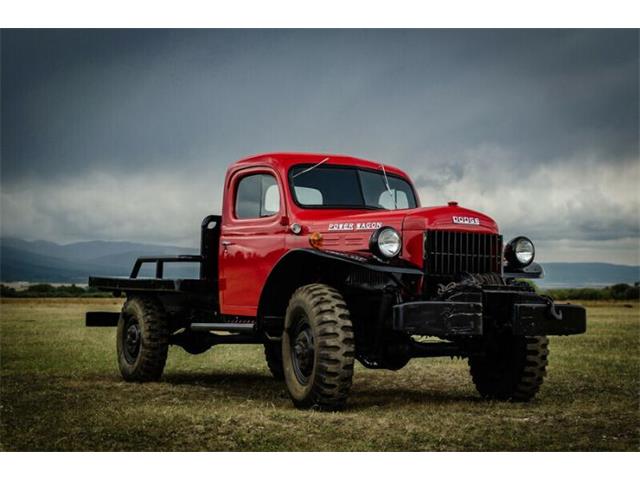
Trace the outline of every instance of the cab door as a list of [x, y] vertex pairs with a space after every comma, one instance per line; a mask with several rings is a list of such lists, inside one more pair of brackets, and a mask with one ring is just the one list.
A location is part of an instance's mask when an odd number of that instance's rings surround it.
[[228, 182], [223, 210], [223, 219], [221, 232], [219, 257], [220, 265], [220, 293], [221, 313], [229, 315], [248, 316], [252, 317], [256, 316], [261, 291], [272, 268], [284, 253], [286, 226], [286, 213], [283, 198], [283, 184], [275, 171], [267, 167], [244, 169], [231, 173]]

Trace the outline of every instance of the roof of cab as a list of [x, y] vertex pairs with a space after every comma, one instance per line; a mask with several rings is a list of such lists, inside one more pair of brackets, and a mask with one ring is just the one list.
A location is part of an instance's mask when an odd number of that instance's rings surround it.
[[[346, 155], [323, 153], [307, 153], [285, 152], [273, 152], [254, 155], [242, 159], [233, 164], [240, 166], [257, 165], [263, 163], [273, 163], [287, 170], [292, 166], [298, 164], [317, 163], [329, 157], [328, 165], [346, 165], [374, 169], [380, 169], [382, 164], [380, 163]], [[387, 172], [407, 177], [406, 173], [399, 169], [390, 165], [384, 164], [384, 167]]]

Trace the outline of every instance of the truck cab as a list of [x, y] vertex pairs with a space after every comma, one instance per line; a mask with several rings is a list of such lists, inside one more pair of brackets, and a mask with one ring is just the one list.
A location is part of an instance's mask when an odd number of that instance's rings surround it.
[[[468, 358], [472, 380], [484, 398], [525, 401], [533, 397], [541, 386], [547, 363], [547, 335], [577, 334], [586, 331], [586, 311], [578, 305], [559, 305], [535, 292], [531, 284], [521, 280], [541, 278], [543, 270], [536, 262], [533, 241], [521, 235], [504, 244], [496, 222], [485, 214], [459, 206], [454, 200], [442, 206], [422, 207], [416, 190], [408, 175], [393, 166], [342, 155], [297, 153], [270, 153], [250, 157], [231, 164], [226, 173], [221, 215], [208, 216], [201, 225], [201, 255], [139, 258], [129, 278], [91, 277], [88, 284], [127, 297], [122, 313], [88, 312], [87, 326], [118, 326], [117, 348], [121, 373], [126, 380], [143, 381], [160, 379], [169, 345], [177, 345], [192, 353], [201, 353], [220, 343], [263, 343], [267, 363], [274, 377], [284, 380], [294, 404], [300, 408], [341, 409], [346, 403], [356, 360], [366, 367], [397, 370], [416, 357], [456, 356]], [[164, 279], [162, 266], [167, 262], [199, 262], [199, 279]], [[156, 278], [138, 278], [140, 267], [147, 262], [156, 263]]]
[[[273, 269], [287, 252], [314, 247], [321, 251], [368, 252], [371, 233], [384, 224], [401, 230], [403, 219], [411, 209], [415, 212], [419, 204], [418, 197], [408, 177], [397, 168], [386, 166], [384, 175], [379, 164], [349, 157], [305, 154], [272, 154], [244, 159], [231, 166], [226, 175], [222, 219], [220, 259], [220, 301], [222, 314], [256, 317], [262, 292]], [[308, 240], [311, 234], [317, 239], [313, 246]], [[396, 195], [395, 204], [390, 192]]]

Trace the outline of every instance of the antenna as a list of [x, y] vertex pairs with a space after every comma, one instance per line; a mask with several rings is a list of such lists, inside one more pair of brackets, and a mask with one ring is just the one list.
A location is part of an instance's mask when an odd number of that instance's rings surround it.
[[295, 178], [314, 169], [322, 164], [326, 162], [330, 159], [330, 157], [326, 157], [326, 158], [316, 164], [315, 164], [308, 168], [300, 172], [299, 172], [292, 176], [292, 178]]

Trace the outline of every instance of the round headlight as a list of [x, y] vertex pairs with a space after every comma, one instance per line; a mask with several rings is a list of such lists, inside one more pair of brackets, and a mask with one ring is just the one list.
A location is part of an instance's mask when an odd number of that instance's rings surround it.
[[508, 262], [522, 267], [528, 266], [533, 261], [535, 254], [535, 249], [532, 241], [525, 237], [518, 237], [508, 242], [505, 252], [505, 257]]
[[383, 227], [373, 233], [370, 244], [372, 250], [376, 253], [385, 258], [391, 258], [396, 256], [400, 253], [401, 247], [401, 238], [399, 233], [392, 227]]

